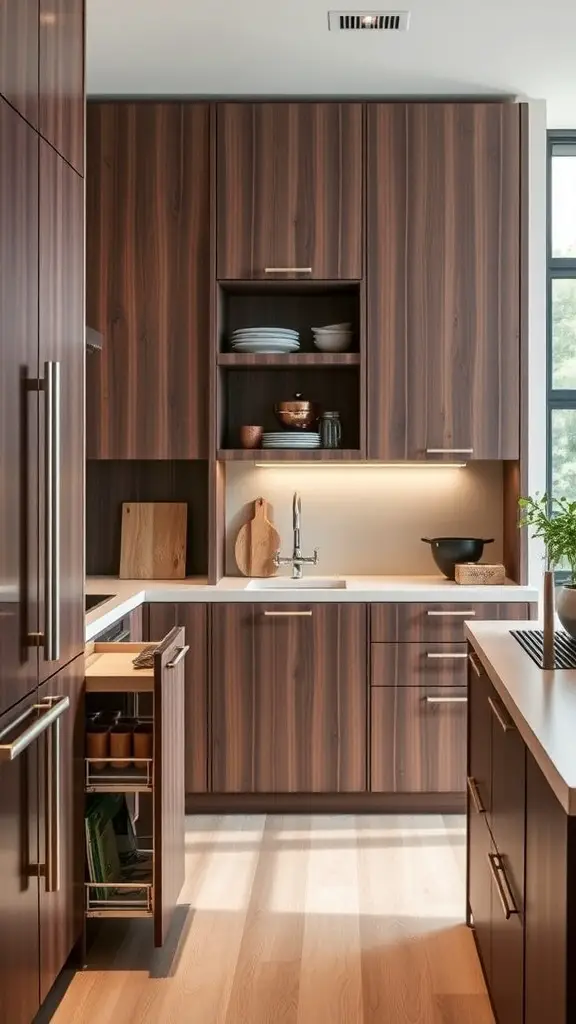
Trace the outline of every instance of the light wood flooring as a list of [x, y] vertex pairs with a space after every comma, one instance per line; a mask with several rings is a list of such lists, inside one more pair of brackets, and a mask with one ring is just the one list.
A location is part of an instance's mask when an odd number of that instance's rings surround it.
[[421, 816], [224, 816], [187, 819], [187, 864], [181, 911], [164, 950], [153, 952], [149, 922], [108, 922], [101, 930], [86, 971], [76, 974], [54, 1017], [56, 1024], [365, 1024], [494, 1024], [471, 934], [464, 924], [465, 820], [460, 817]]

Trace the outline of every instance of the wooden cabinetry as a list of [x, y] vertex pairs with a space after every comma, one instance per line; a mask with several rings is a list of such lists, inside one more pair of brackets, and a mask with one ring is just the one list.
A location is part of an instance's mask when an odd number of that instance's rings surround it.
[[470, 602], [460, 603], [452, 602], [416, 603], [409, 602], [376, 604], [370, 605], [371, 642], [398, 642], [441, 643], [466, 642], [464, 627], [466, 621], [530, 619], [532, 610], [537, 607], [521, 602], [500, 603], [492, 602]]
[[368, 103], [367, 138], [367, 193], [370, 198], [370, 215], [367, 220], [368, 350], [368, 457], [372, 459], [518, 459], [519, 450], [520, 187], [520, 105], [511, 103]]
[[184, 626], [186, 634], [186, 641], [190, 648], [185, 663], [185, 793], [204, 793], [208, 791], [209, 752], [208, 747], [208, 658], [209, 644], [208, 621], [208, 606], [204, 604], [188, 603], [168, 604], [151, 603], [148, 607], [149, 639], [153, 641], [160, 639], [175, 626]]
[[366, 790], [367, 663], [366, 606], [349, 604], [277, 605], [215, 604], [212, 610], [212, 687], [212, 767], [214, 792], [271, 793], [329, 793], [360, 792]]
[[209, 105], [201, 103], [110, 102], [89, 104], [87, 118], [87, 324], [104, 334], [104, 350], [87, 358], [87, 454], [90, 459], [204, 459], [208, 453], [209, 299], [211, 286]]
[[32, 126], [36, 127], [38, 114], [38, 59], [39, 17], [38, 0], [5, 0], [0, 6], [0, 93]]
[[217, 108], [217, 273], [218, 279], [275, 279], [288, 276], [329, 280], [362, 278], [363, 271], [363, 105], [358, 103], [276, 103], [220, 103]]
[[39, 13], [39, 132], [81, 175], [84, 168], [84, 35], [85, 29], [84, 16], [85, 0], [39, 0], [35, 5]]

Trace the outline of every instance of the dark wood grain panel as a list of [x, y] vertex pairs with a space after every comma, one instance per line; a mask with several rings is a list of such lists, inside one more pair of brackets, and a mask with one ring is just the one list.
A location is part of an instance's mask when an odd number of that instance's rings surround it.
[[520, 461], [504, 461], [502, 465], [503, 483], [503, 561], [508, 579], [520, 584], [525, 584], [527, 580], [527, 561], [528, 531], [518, 529], [519, 515], [518, 499], [522, 496], [521, 475]]
[[368, 104], [367, 168], [370, 215], [367, 220], [368, 321], [369, 457], [376, 459], [423, 459], [428, 448], [472, 449], [466, 457], [481, 459], [517, 459], [519, 455], [520, 183], [520, 105], [509, 103], [414, 103], [406, 104]]
[[150, 603], [148, 607], [149, 623], [149, 641], [161, 640], [175, 625], [185, 627], [186, 642], [190, 647], [185, 663], [185, 721], [184, 730], [185, 752], [185, 793], [204, 793], [208, 791], [208, 671], [209, 636], [208, 629], [208, 605], [191, 603]]
[[129, 614], [130, 642], [138, 642], [143, 641], [148, 634], [148, 629], [145, 623], [144, 606], [140, 606]]
[[39, 0], [4, 0], [0, 5], [0, 93], [32, 126], [36, 127], [38, 115], [38, 57], [39, 35]]
[[[466, 779], [466, 711], [465, 696], [459, 687], [435, 686], [373, 687], [371, 691], [371, 788], [372, 792], [415, 793], [464, 792]], [[434, 703], [439, 696], [443, 703]]]
[[461, 603], [439, 602], [422, 604], [418, 603], [374, 604], [370, 605], [371, 629], [371, 640], [381, 642], [432, 642], [465, 641], [464, 624], [467, 620], [475, 621], [490, 620], [522, 620], [530, 618], [531, 606], [523, 602], [497, 603], [459, 602]]
[[421, 687], [425, 686], [442, 687], [465, 687], [467, 678], [467, 649], [464, 643], [371, 643], [371, 687]]
[[27, 646], [26, 634], [38, 631], [37, 536], [38, 451], [37, 393], [26, 391], [26, 379], [36, 378], [38, 372], [38, 138], [31, 128], [0, 97], [0, 461], [5, 482], [0, 523], [0, 645], [2, 664], [0, 675], [0, 709], [7, 709], [33, 688], [37, 681], [37, 650]]
[[[39, 347], [41, 372], [45, 360], [60, 362], [60, 388], [61, 465], [60, 480], [60, 614], [61, 654], [58, 662], [46, 662], [40, 649], [40, 681], [44, 680], [83, 651], [85, 614], [84, 603], [84, 477], [84, 377], [85, 355], [84, 304], [84, 187], [82, 178], [45, 142], [40, 141], [40, 196]], [[46, 513], [40, 488], [40, 594], [43, 594], [44, 554], [44, 520]], [[40, 448], [40, 480], [44, 480], [43, 446]], [[44, 623], [43, 603], [41, 599], [40, 623]], [[46, 428], [42, 419], [41, 438]], [[40, 415], [44, 416], [43, 396]]]
[[[84, 829], [84, 732], [85, 724], [84, 701], [84, 658], [82, 655], [60, 671], [39, 689], [39, 698], [69, 696], [70, 706], [60, 720], [60, 826], [61, 832], [60, 855], [60, 886], [58, 891], [47, 893], [43, 878], [40, 882], [40, 983], [41, 1001], [45, 999], [82, 933], [84, 902], [84, 866], [85, 862]], [[45, 835], [47, 786], [55, 784], [55, 779], [46, 779], [47, 736], [43, 735], [39, 746], [41, 810], [39, 822], [40, 850], [40, 863], [46, 863], [46, 848]]]
[[483, 816], [476, 814], [470, 807], [467, 825], [467, 895], [468, 913], [473, 929], [477, 949], [487, 982], [489, 983], [492, 966], [492, 934], [493, 884], [490, 872], [488, 856], [492, 851], [491, 836]]
[[204, 103], [109, 102], [88, 104], [87, 125], [87, 324], [104, 334], [104, 351], [87, 359], [87, 403], [88, 457], [103, 459], [192, 459], [208, 457], [208, 407], [210, 299], [210, 180], [209, 105]]
[[492, 769], [492, 784], [490, 826], [497, 850], [501, 857], [517, 910], [522, 916], [524, 910], [525, 826], [526, 747], [517, 729], [510, 724], [510, 728], [505, 732], [492, 706], [496, 707], [505, 721], [510, 718], [491, 684], [487, 689], [486, 698], [490, 698], [489, 706], [492, 719], [491, 759]]
[[82, 175], [84, 170], [84, 123], [85, 101], [84, 61], [85, 37], [85, 0], [39, 0], [40, 14], [39, 57], [39, 129], [44, 138]]
[[475, 790], [480, 807], [477, 806], [469, 793], [469, 817], [479, 813], [485, 822], [490, 822], [492, 803], [492, 714], [487, 697], [494, 692], [493, 687], [477, 656], [469, 645], [468, 672], [468, 776], [473, 791]]
[[186, 641], [185, 630], [175, 628], [166, 638], [166, 644], [155, 653], [154, 666], [154, 937], [155, 947], [163, 946], [184, 880], [185, 858], [185, 804], [184, 781], [185, 706], [185, 660], [180, 660], [173, 665]]
[[266, 355], [223, 353], [219, 355], [217, 361], [219, 366], [236, 367], [296, 368], [315, 367], [320, 368], [325, 367], [356, 366], [360, 365], [360, 353], [347, 352], [345, 353], [299, 353], [291, 355], [280, 355], [270, 354]]
[[86, 527], [87, 573], [94, 576], [118, 575], [120, 560], [121, 530], [121, 508], [123, 502], [149, 502], [160, 501], [185, 502], [188, 506], [186, 576], [206, 576], [208, 553], [208, 464], [204, 461], [138, 460], [88, 460], [86, 470]]
[[[493, 872], [489, 871], [492, 888], [491, 938], [491, 958], [489, 982], [489, 990], [496, 1020], [512, 1024], [523, 1024], [524, 1018], [524, 932], [522, 916], [513, 913], [507, 918], [500, 900]], [[508, 878], [509, 867], [503, 858], [503, 867]], [[493, 845], [490, 852], [494, 855], [501, 852]]]
[[342, 462], [359, 461], [362, 457], [361, 449], [314, 449], [310, 450], [258, 449], [253, 450], [233, 449], [220, 449], [217, 453], [217, 459], [223, 462], [230, 461], [270, 461], [274, 462], [285, 461], [298, 463], [303, 462]]
[[265, 267], [310, 267], [312, 272], [303, 277], [330, 279], [361, 279], [363, 270], [363, 105], [356, 103], [273, 103], [222, 103], [217, 106], [217, 278], [275, 278], [265, 274]]
[[366, 607], [362, 605], [271, 605], [217, 604], [212, 607], [212, 755], [214, 792], [264, 793], [301, 792], [360, 792], [366, 789], [366, 730], [367, 724]]

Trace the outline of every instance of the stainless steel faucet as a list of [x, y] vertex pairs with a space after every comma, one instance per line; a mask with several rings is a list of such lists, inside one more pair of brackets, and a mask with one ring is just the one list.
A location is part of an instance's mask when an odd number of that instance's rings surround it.
[[281, 558], [279, 550], [274, 557], [274, 563], [276, 567], [287, 565], [292, 565], [292, 579], [302, 579], [302, 569], [303, 565], [318, 565], [318, 549], [315, 547], [313, 556], [303, 556], [301, 549], [301, 499], [299, 493], [295, 492], [293, 498], [293, 523], [294, 545], [292, 556], [291, 558]]

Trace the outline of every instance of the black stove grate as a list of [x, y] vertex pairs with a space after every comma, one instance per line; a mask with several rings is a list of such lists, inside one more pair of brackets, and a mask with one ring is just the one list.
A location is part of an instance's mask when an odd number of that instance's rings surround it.
[[[570, 635], [563, 631], [557, 631], [554, 635], [554, 664], [556, 669], [576, 669], [576, 642]], [[539, 667], [543, 668], [543, 630], [512, 630], [511, 634]]]

